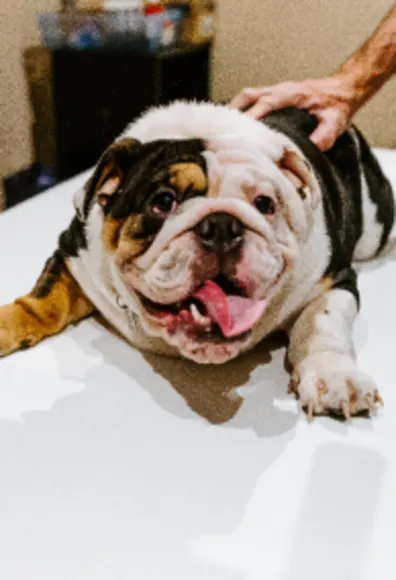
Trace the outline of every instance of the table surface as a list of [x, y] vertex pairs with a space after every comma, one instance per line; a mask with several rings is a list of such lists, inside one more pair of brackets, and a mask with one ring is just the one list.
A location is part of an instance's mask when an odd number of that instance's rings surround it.
[[[362, 308], [353, 333], [361, 367], [376, 379], [386, 404], [373, 419], [355, 418], [349, 424], [322, 417], [309, 424], [293, 398], [287, 395], [283, 345], [266, 343], [243, 358], [218, 368], [197, 367], [189, 363], [144, 355], [108, 332], [94, 320], [88, 320], [33, 349], [0, 360], [0, 575], [5, 580], [345, 580], [393, 580], [396, 576], [396, 372], [395, 327], [396, 239], [382, 259], [359, 267]], [[0, 303], [4, 303], [29, 290], [72, 213], [71, 195], [86, 176], [80, 176], [0, 216]], [[396, 185], [396, 151], [376, 151], [387, 173]]]

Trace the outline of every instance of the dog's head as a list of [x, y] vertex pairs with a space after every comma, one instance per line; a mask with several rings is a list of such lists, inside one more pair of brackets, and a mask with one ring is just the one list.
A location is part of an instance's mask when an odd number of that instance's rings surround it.
[[[251, 127], [260, 127], [253, 139], [246, 135], [225, 136], [214, 131], [205, 136], [205, 128], [193, 138], [180, 135], [163, 137], [164, 132], [150, 124], [151, 136], [142, 140], [127, 136], [117, 141], [104, 153], [82, 197], [77, 199], [76, 204], [81, 219], [86, 221], [90, 237], [96, 236], [111, 267], [112, 287], [139, 317], [141, 325], [149, 335], [161, 337], [186, 357], [202, 363], [220, 363], [234, 357], [249, 346], [253, 330], [260, 326], [273, 300], [287, 280], [298, 256], [300, 242], [307, 236], [315, 195], [315, 184], [309, 169], [299, 153], [288, 148], [273, 132], [250, 119]], [[129, 134], [142, 134], [143, 118], [135, 132], [130, 128]]]

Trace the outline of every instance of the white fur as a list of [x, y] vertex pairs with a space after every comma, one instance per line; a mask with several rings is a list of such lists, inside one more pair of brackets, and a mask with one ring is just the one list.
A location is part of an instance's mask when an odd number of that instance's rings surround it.
[[312, 405], [312, 411], [319, 414], [327, 411], [344, 412], [341, 405], [346, 405], [351, 414], [368, 409], [375, 401], [376, 384], [357, 367], [351, 337], [352, 326], [357, 313], [356, 300], [350, 292], [340, 289], [334, 289], [310, 304], [302, 313], [290, 333], [289, 359], [293, 366], [295, 379], [302, 406]]
[[132, 137], [144, 143], [160, 139], [176, 139], [197, 138], [207, 140], [228, 139], [233, 143], [238, 138], [240, 143], [246, 140], [260, 148], [265, 144], [272, 158], [279, 159], [283, 152], [281, 140], [274, 140], [274, 132], [261, 123], [257, 122], [236, 110], [220, 105], [208, 103], [175, 102], [168, 106], [155, 108], [146, 113], [139, 119], [128, 126], [119, 138]]
[[[286, 148], [299, 151], [290, 140], [235, 110], [211, 104], [176, 103], [167, 107], [152, 110], [127, 128], [122, 137], [132, 137], [144, 142], [152, 140], [172, 138], [199, 138], [207, 141], [207, 158], [212, 187], [216, 180], [214, 174], [220, 170], [220, 185], [223, 189], [215, 199], [200, 199], [184, 205], [182, 214], [168, 220], [150, 248], [135, 264], [143, 272], [150, 268], [164, 249], [180, 232], [191, 227], [211, 211], [227, 210], [235, 215], [260, 235], [262, 239], [273, 245], [275, 223], [271, 225], [245, 202], [238, 199], [239, 191], [247, 184], [259, 189], [271, 186], [290, 217], [293, 232], [277, 230], [277, 242], [289, 260], [296, 261], [290, 275], [281, 280], [270, 306], [254, 329], [250, 340], [224, 353], [226, 358], [254, 345], [275, 329], [284, 327], [307, 303], [323, 291], [318, 283], [328, 264], [330, 248], [325, 229], [324, 216], [318, 184], [314, 179], [304, 205], [293, 187], [275, 164], [282, 156]], [[134, 315], [140, 311], [139, 303], [125, 287], [116, 271], [113, 259], [104, 250], [98, 234], [102, 227], [102, 215], [98, 206], [93, 206], [87, 221], [88, 247], [79, 257], [70, 259], [71, 272], [103, 316], [136, 347], [177, 355], [178, 349], [151, 328], [149, 333], [145, 320]], [[81, 192], [76, 195], [76, 206], [81, 208], [82, 198]]]
[[368, 186], [361, 158], [360, 144], [353, 127], [349, 132], [354, 141], [357, 150], [360, 175], [362, 202], [363, 231], [361, 236], [356, 245], [354, 255], [354, 260], [365, 260], [373, 257], [377, 252], [380, 245], [381, 239], [383, 232], [383, 225], [377, 221], [377, 207], [370, 198]]

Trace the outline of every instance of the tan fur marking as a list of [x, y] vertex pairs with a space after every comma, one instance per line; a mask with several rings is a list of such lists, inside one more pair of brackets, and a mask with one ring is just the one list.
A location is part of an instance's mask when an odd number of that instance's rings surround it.
[[121, 254], [127, 253], [130, 258], [135, 258], [142, 254], [146, 249], [150, 239], [149, 237], [141, 237], [144, 232], [144, 215], [133, 215], [128, 218], [123, 227], [120, 236], [120, 240], [118, 253]]
[[127, 150], [131, 153], [138, 144], [137, 140], [130, 137], [125, 137], [117, 140], [111, 145], [112, 150], [116, 152], [118, 151], [116, 150]]
[[323, 293], [328, 291], [333, 287], [334, 281], [333, 277], [329, 275], [328, 276], [324, 276], [318, 283], [320, 288]]
[[347, 377], [346, 382], [346, 383], [348, 391], [349, 402], [351, 405], [355, 405], [358, 401], [358, 393], [351, 379]]
[[244, 184], [242, 184], [242, 190], [248, 201], [253, 201], [258, 194], [259, 193], [258, 186], [254, 185]]
[[31, 293], [16, 300], [13, 304], [9, 304], [0, 308], [0, 357], [19, 349], [35, 345], [44, 338], [55, 334], [64, 329], [67, 325], [78, 321], [93, 313], [94, 308], [65, 267], [45, 297], [37, 298]]
[[105, 250], [112, 254], [117, 252], [117, 261], [122, 259], [122, 257], [127, 255], [130, 258], [134, 258], [142, 254], [147, 247], [149, 240], [144, 237], [140, 237], [144, 230], [143, 215], [133, 215], [125, 220], [116, 220], [109, 218], [105, 219], [102, 230], [102, 240]]
[[141, 214], [134, 214], [127, 219], [123, 228], [122, 235], [123, 238], [127, 237], [129, 238], [133, 238], [142, 234], [144, 230], [144, 216]]
[[280, 168], [282, 172], [291, 182], [295, 188], [297, 188], [302, 187], [303, 183], [303, 182], [298, 176], [288, 169], [282, 167]]
[[307, 197], [303, 187], [313, 187], [312, 175], [308, 165], [300, 155], [294, 151], [286, 149], [283, 156], [279, 162], [279, 167], [282, 172], [292, 184], [295, 188], [298, 194], [304, 199]]
[[107, 180], [106, 179], [97, 193], [98, 199], [98, 203], [103, 206], [105, 206], [109, 197], [115, 193], [119, 187], [120, 183], [120, 178], [115, 176], [113, 177], [110, 176]]
[[178, 163], [170, 166], [170, 183], [182, 193], [186, 192], [188, 188], [192, 188], [193, 191], [203, 191], [207, 189], [208, 184], [206, 175], [200, 166], [195, 163]]
[[102, 229], [102, 235], [101, 233], [102, 240], [104, 247], [107, 252], [111, 253], [115, 252], [118, 246], [120, 237], [121, 230], [126, 220], [118, 220], [110, 218], [105, 218]]

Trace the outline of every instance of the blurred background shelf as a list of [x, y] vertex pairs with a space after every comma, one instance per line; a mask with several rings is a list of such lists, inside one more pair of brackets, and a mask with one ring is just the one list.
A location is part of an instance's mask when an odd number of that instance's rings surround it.
[[30, 48], [24, 53], [25, 70], [27, 74], [33, 117], [33, 132], [36, 161], [43, 167], [54, 167], [57, 180], [63, 180], [93, 165], [104, 150], [125, 127], [148, 107], [165, 104], [176, 99], [194, 99], [201, 101], [209, 99], [211, 42], [207, 44], [180, 46], [153, 51], [103, 48], [93, 50], [49, 49], [39, 46]]
[[160, 0], [125, 0], [114, 2], [98, 0], [64, 0], [58, 10], [39, 11], [35, 16], [41, 44], [32, 43], [21, 52], [28, 99], [30, 106], [31, 164], [19, 165], [19, 170], [3, 172], [0, 193], [3, 185], [6, 207], [10, 207], [95, 164], [104, 150], [127, 125], [148, 108], [179, 99], [209, 100], [210, 94], [210, 73], [211, 47], [215, 30], [215, 3], [210, 0]]

